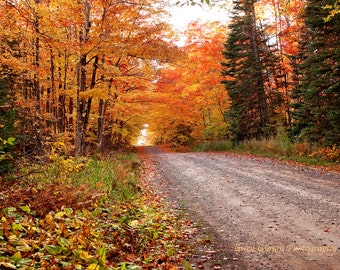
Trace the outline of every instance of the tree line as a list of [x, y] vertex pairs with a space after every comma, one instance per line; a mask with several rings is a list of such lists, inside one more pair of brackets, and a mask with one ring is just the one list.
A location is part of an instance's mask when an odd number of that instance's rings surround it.
[[[277, 132], [278, 127], [285, 127], [293, 140], [313, 143], [326, 147], [340, 143], [340, 74], [339, 70], [340, 58], [339, 44], [340, 22], [339, 14], [330, 10], [336, 11], [337, 1], [274, 1], [269, 5], [269, 1], [235, 0], [232, 21], [230, 25], [230, 34], [224, 45], [223, 82], [231, 100], [231, 108], [225, 113], [231, 125], [232, 137], [235, 143], [246, 139], [255, 139], [272, 136]], [[270, 26], [265, 16], [270, 16], [274, 21], [274, 27]]]
[[[128, 1], [81, 0], [77, 1], [51, 0], [29, 0], [25, 1], [1, 0], [0, 5], [0, 65], [1, 69], [0, 80], [0, 162], [5, 159], [15, 137], [23, 155], [42, 154], [56, 142], [62, 142], [68, 154], [84, 155], [93, 149], [112, 149], [133, 143], [145, 123], [149, 124], [157, 143], [174, 142], [186, 145], [198, 140], [231, 140], [238, 142], [275, 136], [278, 129], [285, 127], [292, 140], [331, 146], [339, 143], [340, 138], [339, 55], [339, 21], [338, 0], [317, 1], [253, 0], [234, 0], [231, 21], [227, 26], [217, 22], [204, 24], [192, 23], [186, 32], [186, 42], [184, 46], [175, 45], [176, 35], [165, 21], [165, 2], [140, 0]], [[222, 1], [187, 1], [191, 4], [216, 4]]]
[[35, 152], [40, 153], [54, 141], [63, 140], [78, 155], [84, 155], [92, 144], [96, 147], [115, 147], [119, 145], [130, 143], [131, 138], [143, 123], [139, 116], [143, 114], [143, 108], [137, 104], [143, 99], [154, 78], [154, 66], [171, 61], [180, 55], [179, 50], [167, 40], [172, 31], [161, 19], [164, 14], [163, 4], [159, 1], [113, 1], [87, 0], [75, 1], [53, 0], [33, 0], [31, 1], [1, 1], [0, 7], [1, 35], [1, 75], [6, 93], [2, 91], [2, 96], [12, 100], [11, 107], [17, 116], [16, 131], [25, 153]]

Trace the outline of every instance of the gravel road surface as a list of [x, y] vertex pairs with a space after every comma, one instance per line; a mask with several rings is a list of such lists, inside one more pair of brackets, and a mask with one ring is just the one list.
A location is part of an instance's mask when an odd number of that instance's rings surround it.
[[311, 167], [277, 161], [265, 158], [227, 153], [166, 153], [156, 146], [143, 148], [144, 154], [153, 162], [156, 172], [151, 181], [153, 185], [162, 195], [178, 209], [187, 213], [199, 229], [200, 237], [196, 239], [194, 255], [190, 260], [195, 269], [333, 269], [340, 269], [340, 174]]

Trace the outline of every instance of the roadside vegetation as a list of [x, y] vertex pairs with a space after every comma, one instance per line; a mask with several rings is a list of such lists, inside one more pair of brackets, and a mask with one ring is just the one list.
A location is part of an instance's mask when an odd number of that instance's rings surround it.
[[[0, 269], [173, 269], [183, 260], [181, 222], [172, 214], [164, 210], [159, 198], [139, 179], [140, 162], [135, 154], [118, 154], [119, 150], [134, 144], [145, 127], [157, 143], [173, 145], [183, 151], [195, 142], [210, 140], [195, 147], [197, 151], [219, 150], [251, 153], [317, 164], [340, 164], [339, 41], [339, 24], [338, 7], [333, 1], [247, 1], [235, 0], [228, 25], [222, 22], [192, 23], [187, 28], [184, 46], [177, 46], [178, 36], [168, 23], [163, 1], [88, 1], [30, 1], [2, 1], [0, 5], [0, 50]], [[266, 10], [279, 16], [267, 25]], [[189, 0], [176, 3], [208, 4], [208, 0]], [[277, 128], [291, 127], [290, 136], [283, 132], [275, 133]], [[112, 155], [104, 154], [107, 149], [117, 152]]]
[[185, 246], [182, 231], [185, 222], [177, 219], [171, 211], [165, 211], [161, 199], [156, 195], [139, 179], [140, 161], [137, 154], [116, 154], [92, 158], [63, 156], [57, 153], [63, 145], [57, 145], [49, 157], [50, 163], [29, 165], [33, 162], [23, 162], [19, 171], [1, 179], [0, 192], [0, 269], [87, 269], [91, 270], [108, 269], [177, 269], [175, 265], [184, 264]]
[[259, 140], [254, 139], [250, 140], [245, 140], [238, 143], [234, 143], [230, 140], [220, 141], [208, 141], [196, 144], [192, 148], [193, 151], [227, 151], [241, 153], [246, 153], [269, 157], [274, 157], [279, 159], [295, 161], [308, 164], [337, 167], [339, 170], [340, 166], [340, 148], [336, 145], [329, 147], [324, 147], [309, 143], [310, 142], [293, 142], [284, 131], [279, 131], [276, 136], [272, 136], [268, 138], [263, 138]]

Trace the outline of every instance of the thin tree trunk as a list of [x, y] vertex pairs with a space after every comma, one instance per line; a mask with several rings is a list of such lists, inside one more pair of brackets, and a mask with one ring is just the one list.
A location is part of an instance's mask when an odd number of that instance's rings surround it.
[[103, 143], [103, 135], [105, 124], [105, 117], [108, 104], [108, 100], [107, 100], [104, 102], [101, 98], [99, 106], [99, 112], [98, 110], [99, 115], [98, 120], [98, 132], [97, 141], [99, 148], [101, 148]]
[[259, 108], [258, 109], [260, 114], [260, 118], [261, 126], [263, 127], [267, 124], [268, 120], [268, 106], [267, 104], [264, 83], [262, 73], [263, 68], [261, 60], [258, 49], [259, 44], [259, 40], [257, 28], [256, 23], [256, 19], [254, 3], [252, 3], [250, 7], [252, 9], [250, 10], [252, 22], [251, 37], [252, 49], [254, 57], [255, 57], [256, 65], [255, 64], [256, 70], [255, 69], [254, 72], [256, 85], [255, 85], [259, 104]]
[[[38, 13], [39, 12], [35, 11], [35, 16], [33, 24], [34, 29], [35, 33], [34, 44], [34, 65], [35, 71], [34, 69], [33, 85], [35, 96], [37, 103], [37, 108], [40, 112], [41, 104], [40, 106], [41, 98], [41, 94], [38, 71], [40, 66], [39, 58], [40, 56], [40, 49], [39, 28], [39, 20]], [[39, 5], [40, 1], [41, 0], [35, 0], [35, 4]]]
[[[81, 51], [80, 53], [79, 60], [77, 68], [77, 79], [78, 83], [77, 92], [76, 131], [76, 146], [75, 144], [76, 155], [81, 155], [85, 154], [85, 141], [89, 116], [92, 102], [92, 97], [87, 100], [79, 95], [86, 90], [86, 74], [87, 58], [87, 54], [85, 54]], [[81, 50], [85, 47], [89, 37], [88, 36], [90, 28], [90, 11], [91, 7], [89, 2], [86, 0], [84, 2], [84, 13], [85, 17], [83, 27], [79, 34], [79, 37], [81, 46]]]
[[49, 96], [47, 100], [49, 104], [48, 104], [47, 108], [48, 112], [52, 114], [53, 115], [53, 119], [51, 124], [53, 125], [53, 130], [55, 135], [57, 133], [57, 129], [58, 115], [56, 105], [56, 88], [55, 83], [56, 85], [55, 74], [55, 65], [53, 51], [51, 47], [50, 49], [50, 69], [51, 83], [50, 87]]
[[[108, 100], [104, 101], [103, 99], [100, 99], [99, 103], [98, 114], [98, 128], [97, 132], [98, 132], [97, 138], [97, 142], [100, 149], [101, 148], [103, 143], [103, 134], [105, 121], [105, 117], [108, 104]], [[108, 96], [110, 96], [111, 92], [111, 90], [112, 80], [109, 81], [108, 92]]]
[[85, 124], [85, 115], [86, 101], [82, 96], [81, 98], [80, 93], [85, 91], [86, 89], [86, 84], [85, 86], [86, 80], [86, 55], [81, 55], [79, 64], [78, 65], [78, 71], [77, 69], [78, 77], [77, 99], [77, 103], [76, 130], [76, 155], [81, 155], [85, 153], [85, 139], [86, 135]]

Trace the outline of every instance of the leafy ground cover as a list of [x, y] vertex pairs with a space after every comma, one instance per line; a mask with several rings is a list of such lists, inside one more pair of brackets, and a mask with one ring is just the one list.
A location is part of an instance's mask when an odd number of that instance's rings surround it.
[[48, 165], [31, 168], [24, 167], [16, 179], [9, 180], [2, 179], [0, 190], [0, 269], [7, 269], [137, 269], [178, 269], [179, 265], [183, 265], [187, 250], [185, 242], [184, 227], [189, 226], [186, 220], [178, 220], [173, 212], [165, 209], [162, 200], [143, 183], [139, 179], [140, 162], [137, 155], [115, 155], [110, 157], [93, 159], [66, 158], [53, 153], [50, 158], [53, 162]]

